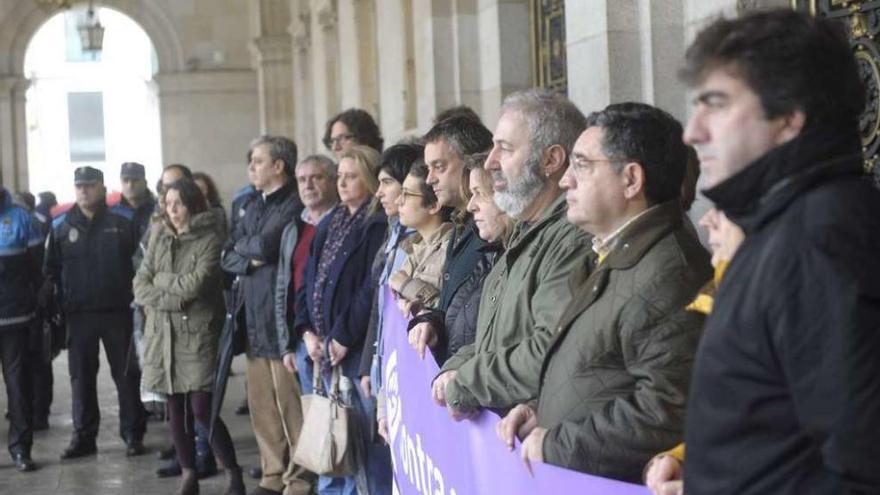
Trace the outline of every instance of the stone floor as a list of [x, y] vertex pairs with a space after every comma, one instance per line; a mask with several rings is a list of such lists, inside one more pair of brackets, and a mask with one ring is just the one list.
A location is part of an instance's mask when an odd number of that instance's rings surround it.
[[[106, 361], [102, 360], [99, 376], [99, 400], [102, 422], [98, 442], [98, 455], [70, 461], [60, 462], [59, 454], [68, 443], [72, 432], [71, 399], [66, 353], [62, 353], [54, 362], [55, 382], [50, 430], [36, 433], [34, 438], [33, 457], [40, 469], [30, 473], [19, 473], [10, 460], [5, 447], [8, 422], [0, 421], [0, 493], [37, 495], [60, 494], [70, 495], [151, 494], [173, 494], [180, 478], [160, 479], [153, 472], [166, 462], [156, 459], [156, 452], [170, 443], [170, 435], [167, 423], [149, 422], [145, 444], [150, 452], [142, 456], [133, 458], [125, 457], [124, 444], [117, 434], [119, 425], [115, 390]], [[239, 462], [246, 470], [259, 464], [259, 455], [248, 416], [237, 416], [232, 412], [244, 397], [244, 358], [239, 356], [233, 364], [234, 376], [230, 378], [223, 415], [234, 441]], [[201, 495], [222, 494], [226, 478], [220, 474], [201, 482]], [[6, 393], [0, 393], [0, 411], [6, 411]], [[249, 491], [257, 486], [257, 481], [246, 477], [245, 482]]]

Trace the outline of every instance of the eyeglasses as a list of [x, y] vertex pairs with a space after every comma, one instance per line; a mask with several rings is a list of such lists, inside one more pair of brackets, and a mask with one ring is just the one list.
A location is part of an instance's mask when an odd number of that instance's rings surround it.
[[580, 174], [592, 170], [595, 164], [602, 163], [617, 164], [626, 162], [625, 160], [615, 159], [589, 159], [582, 156], [572, 156], [569, 161], [571, 167], [575, 173]]
[[350, 140], [354, 138], [354, 135], [350, 134], [341, 134], [336, 136], [329, 139], [330, 146], [333, 147], [337, 145], [341, 145], [341, 144]]
[[402, 189], [401, 192], [401, 198], [405, 201], [407, 197], [423, 197], [423, 195], [424, 194], [418, 193], [404, 189]]

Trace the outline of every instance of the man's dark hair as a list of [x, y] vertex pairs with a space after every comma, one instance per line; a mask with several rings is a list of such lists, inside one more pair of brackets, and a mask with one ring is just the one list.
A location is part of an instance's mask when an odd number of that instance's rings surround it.
[[817, 18], [785, 9], [752, 13], [736, 19], [719, 19], [700, 32], [686, 53], [686, 64], [681, 73], [682, 79], [691, 86], [697, 85], [714, 69], [724, 69], [743, 80], [758, 95], [767, 118], [776, 118], [802, 109], [806, 116], [806, 128], [818, 122], [848, 125], [854, 124], [865, 106], [865, 91], [858, 73], [857, 64], [839, 21]]
[[681, 189], [681, 203], [684, 211], [690, 211], [691, 208], [696, 198], [696, 190], [700, 175], [700, 162], [696, 150], [691, 146], [686, 146], [687, 152], [687, 159], [684, 177]]
[[199, 188], [191, 178], [185, 178], [174, 182], [166, 187], [163, 193], [163, 197], [166, 197], [168, 192], [172, 190], [177, 190], [180, 196], [182, 202], [192, 216], [207, 210], [207, 203], [206, 199]]
[[383, 148], [383, 140], [380, 129], [371, 115], [363, 109], [351, 108], [336, 115], [327, 122], [322, 142], [328, 150], [332, 150], [331, 141], [331, 130], [333, 125], [337, 122], [341, 122], [346, 125], [353, 139], [359, 144], [371, 147], [381, 153]]
[[646, 104], [630, 102], [610, 105], [601, 111], [590, 114], [587, 118], [587, 127], [599, 127], [603, 130], [602, 151], [609, 159], [614, 161], [615, 170], [621, 171], [625, 162], [636, 162], [643, 168], [645, 177], [645, 194], [649, 205], [661, 203], [681, 196], [681, 189], [688, 157], [686, 145], [682, 141], [683, 128], [681, 124], [667, 112]]
[[[432, 187], [426, 182], [429, 171], [427, 166], [424, 161], [420, 161], [412, 166], [409, 172], [410, 175], [420, 180], [420, 187], [419, 191], [422, 196], [420, 203], [423, 208], [433, 208], [437, 203], [438, 199]], [[447, 206], [441, 208], [439, 215], [443, 221], [449, 221], [455, 209]]]
[[194, 172], [192, 178], [194, 182], [200, 180], [204, 182], [206, 186], [207, 192], [206, 200], [209, 207], [221, 207], [222, 205], [219, 195], [219, 193], [215, 183], [211, 176], [203, 172]]
[[438, 113], [435, 117], [433, 123], [434, 125], [450, 118], [459, 117], [468, 118], [477, 122], [482, 123], [481, 119], [477, 113], [470, 107], [466, 105], [460, 105], [448, 108]]
[[179, 171], [184, 177], [188, 179], [192, 179], [193, 175], [191, 169], [185, 165], [180, 163], [173, 163], [168, 165], [163, 168], [163, 173], [168, 170], [174, 169]]
[[463, 160], [469, 155], [491, 149], [493, 145], [492, 134], [481, 122], [467, 117], [455, 116], [439, 122], [435, 125], [423, 136], [422, 141], [425, 145], [442, 140], [448, 144], [459, 157]]
[[251, 142], [250, 147], [249, 158], [256, 147], [262, 145], [267, 145], [269, 150], [270, 157], [273, 163], [277, 160], [281, 160], [284, 164], [284, 171], [287, 176], [291, 178], [295, 176], [295, 168], [298, 157], [298, 151], [297, 146], [293, 140], [283, 136], [264, 135], [257, 138]]
[[26, 208], [29, 211], [34, 211], [36, 206], [36, 200], [35, 196], [31, 193], [27, 191], [20, 191], [15, 194], [15, 201]]
[[419, 144], [395, 144], [384, 151], [381, 156], [380, 161], [380, 171], [384, 171], [389, 175], [402, 184], [407, 175], [414, 166], [418, 163], [424, 163], [424, 147]]

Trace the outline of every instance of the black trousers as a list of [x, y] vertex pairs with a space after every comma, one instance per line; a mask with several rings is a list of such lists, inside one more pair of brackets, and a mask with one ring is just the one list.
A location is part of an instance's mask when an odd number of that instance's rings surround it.
[[98, 434], [100, 419], [97, 395], [97, 375], [99, 367], [99, 341], [103, 343], [106, 355], [116, 387], [119, 407], [120, 435], [126, 443], [142, 439], [146, 429], [145, 411], [140, 399], [140, 372], [130, 347], [132, 336], [132, 319], [130, 310], [108, 313], [81, 313], [68, 315], [68, 359], [72, 391], [74, 435], [79, 441], [94, 442]]
[[31, 368], [32, 384], [32, 393], [33, 415], [34, 419], [44, 421], [48, 419], [53, 398], [54, 375], [51, 360], [45, 360], [50, 351], [44, 348], [45, 344], [42, 337], [42, 322], [37, 319], [30, 331], [30, 345], [28, 355], [28, 362]]
[[18, 453], [30, 454], [33, 438], [32, 423], [33, 419], [31, 370], [27, 358], [27, 354], [29, 347], [29, 327], [23, 326], [18, 328], [0, 329], [0, 357], [7, 394], [10, 423], [8, 434], [8, 448], [10, 453], [14, 455]]

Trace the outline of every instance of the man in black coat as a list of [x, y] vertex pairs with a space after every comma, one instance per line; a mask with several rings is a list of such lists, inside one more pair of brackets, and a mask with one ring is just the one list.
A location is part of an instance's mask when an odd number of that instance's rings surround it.
[[107, 208], [102, 171], [90, 167], [81, 167], [75, 170], [76, 203], [68, 212], [55, 220], [47, 243], [44, 266], [44, 274], [49, 284], [54, 285], [68, 325], [68, 355], [73, 401], [73, 418], [74, 432], [70, 445], [61, 455], [62, 460], [96, 454], [96, 440], [100, 420], [96, 383], [99, 364], [99, 341], [103, 343], [117, 390], [120, 420], [120, 434], [126, 444], [128, 457], [144, 453], [142, 441], [146, 429], [144, 409], [139, 396], [140, 373], [130, 354], [132, 331], [131, 311], [133, 270], [132, 255], [137, 245], [136, 231], [129, 218]]
[[683, 137], [697, 149], [702, 164], [706, 196], [747, 234], [721, 283], [696, 358], [686, 425], [685, 494], [729, 494], [880, 493], [880, 258], [880, 193], [864, 170], [858, 119], [866, 100], [851, 47], [834, 22], [784, 10], [752, 14], [735, 20], [720, 19], [702, 31], [688, 51], [684, 77], [694, 90], [694, 109]]
[[221, 263], [224, 270], [238, 277], [237, 297], [243, 297], [247, 343], [247, 392], [252, 424], [261, 455], [262, 477], [257, 494], [305, 494], [312, 491], [307, 472], [292, 462], [293, 452], [302, 424], [300, 389], [296, 379], [284, 366], [279, 344], [274, 305], [281, 240], [284, 228], [301, 214], [302, 208], [292, 176], [297, 157], [297, 148], [292, 140], [278, 136], [262, 136], [251, 145], [249, 175], [256, 190], [242, 200], [243, 216], [236, 222], [236, 226], [225, 247]]

